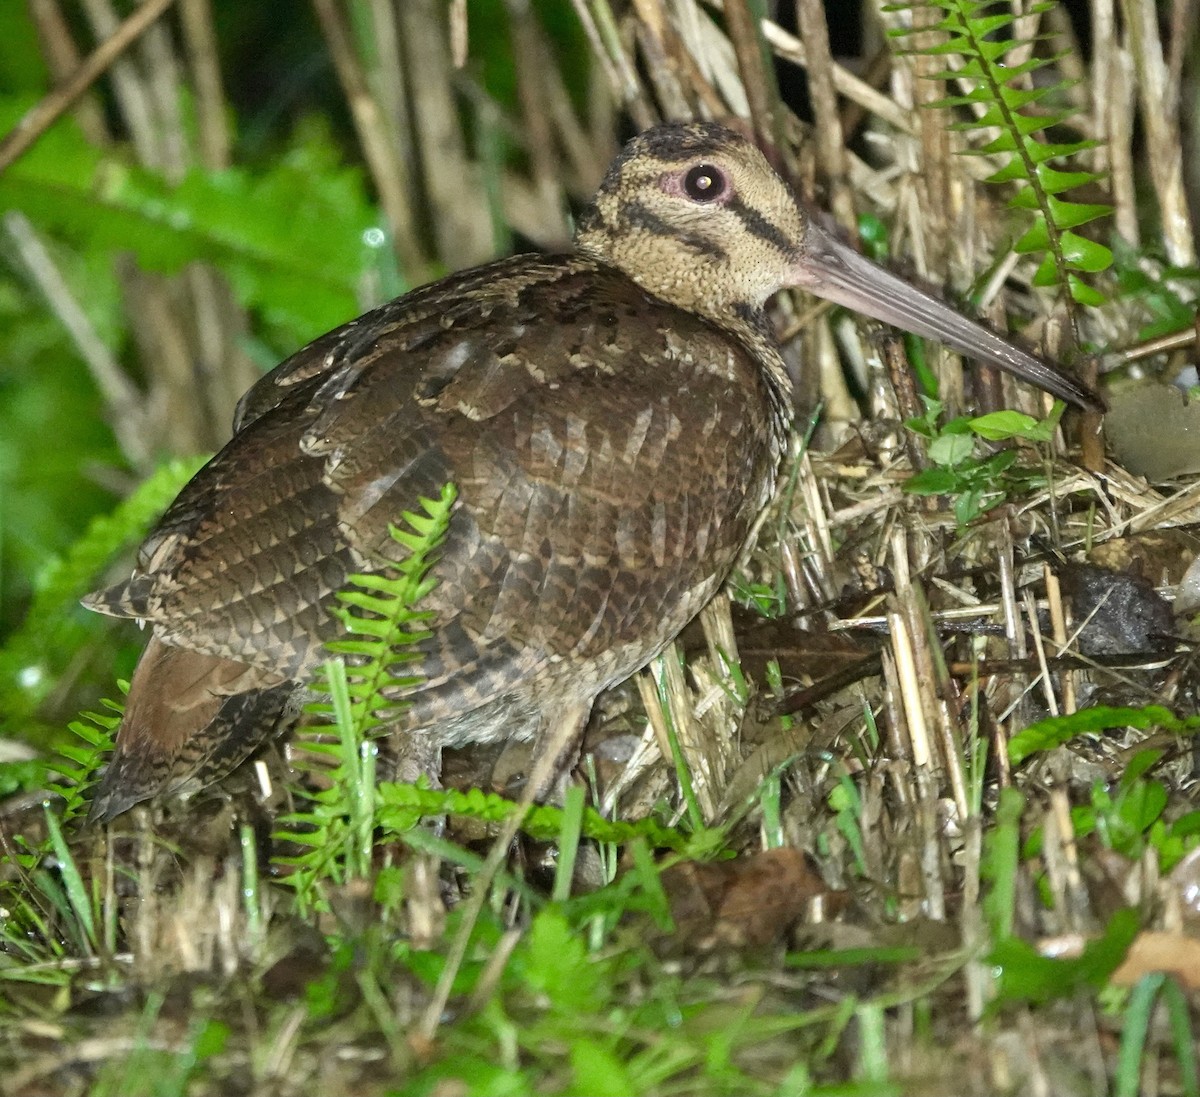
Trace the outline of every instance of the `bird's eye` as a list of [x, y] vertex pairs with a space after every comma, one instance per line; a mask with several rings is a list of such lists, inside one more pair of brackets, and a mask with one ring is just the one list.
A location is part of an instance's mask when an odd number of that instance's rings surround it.
[[716, 200], [726, 193], [729, 184], [724, 172], [716, 166], [709, 164], [700, 164], [689, 169], [683, 181], [683, 188], [687, 196], [694, 201], [707, 203]]

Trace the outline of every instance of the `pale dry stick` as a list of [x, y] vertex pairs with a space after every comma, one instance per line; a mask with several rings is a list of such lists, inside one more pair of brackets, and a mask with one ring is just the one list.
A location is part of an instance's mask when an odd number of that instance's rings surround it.
[[[1044, 578], [1047, 594], [1047, 601], [1053, 639], [1060, 652], [1067, 651], [1068, 641], [1065, 614], [1061, 591], [1061, 584], [1057, 575], [1048, 565], [1044, 565]], [[1072, 714], [1077, 710], [1076, 675], [1074, 671], [1064, 670], [1061, 676], [1061, 686], [1063, 702], [1063, 710], [1068, 714]], [[1038, 639], [1040, 648], [1040, 630], [1035, 630], [1035, 635]], [[1057, 710], [1052, 704], [1051, 709], [1052, 714], [1057, 715]]]
[[1120, 0], [1137, 75], [1140, 109], [1151, 180], [1158, 203], [1164, 245], [1169, 261], [1176, 266], [1193, 266], [1196, 262], [1195, 235], [1188, 206], [1183, 171], [1183, 148], [1180, 126], [1178, 87], [1172, 89], [1159, 31], [1157, 6], [1141, 0]]
[[543, 794], [561, 770], [572, 747], [577, 744], [588, 715], [588, 705], [567, 705], [559, 715], [558, 722], [546, 739], [543, 750], [535, 756], [526, 787], [514, 813], [502, 826], [483, 864], [474, 879], [471, 896], [464, 904], [461, 920], [433, 994], [418, 1026], [418, 1034], [427, 1041], [432, 1041], [440, 1024], [456, 978], [466, 957], [473, 932], [487, 900], [491, 886], [508, 855], [509, 849], [539, 794]]
[[198, 144], [201, 163], [209, 170], [223, 170], [230, 166], [230, 134], [227, 120], [228, 110], [221, 79], [217, 40], [213, 27], [211, 0], [180, 0], [180, 15], [195, 94]]
[[523, 930], [516, 928], [505, 930], [489, 955], [467, 1002], [467, 1013], [475, 1013], [484, 1008], [498, 987], [502, 976], [513, 951], [523, 935]]
[[915, 777], [919, 798], [918, 807], [923, 833], [921, 847], [921, 866], [925, 892], [924, 906], [926, 915], [934, 921], [946, 921], [945, 881], [942, 870], [942, 853], [941, 828], [938, 817], [938, 798], [934, 774], [930, 768], [917, 767]]
[[783, 167], [780, 151], [783, 145], [782, 112], [769, 54], [760, 30], [750, 10], [750, 0], [725, 0], [724, 7], [726, 31], [734, 49], [743, 86], [746, 92], [752, 125], [767, 158], [779, 172]]
[[[130, 50], [131, 56], [123, 56], [114, 61], [108, 73], [113, 95], [140, 163], [161, 171], [164, 161], [159, 129], [155, 117], [154, 107], [139, 63]], [[121, 24], [110, 0], [81, 0], [81, 5], [93, 34], [98, 41], [106, 40], [118, 31]]]
[[1110, 113], [1110, 100], [1113, 94], [1111, 83], [1118, 47], [1115, 19], [1115, 0], [1089, 0], [1091, 64], [1088, 76], [1090, 87], [1090, 102], [1092, 111], [1091, 134], [1099, 143], [1091, 152], [1093, 167], [1099, 173], [1107, 172], [1110, 168], [1112, 121]]
[[630, 788], [642, 775], [663, 762], [663, 756], [659, 747], [654, 727], [649, 721], [631, 755], [618, 776], [604, 791], [599, 808], [601, 814], [610, 819], [615, 813], [617, 803], [626, 790]]
[[176, 0], [147, 0], [95, 49], [68, 80], [43, 98], [20, 119], [11, 131], [0, 140], [0, 175], [6, 170], [45, 133], [48, 128], [81, 97], [84, 93]]
[[981, 887], [982, 838], [983, 829], [981, 817], [973, 814], [964, 820], [964, 829], [962, 853], [962, 890], [960, 908], [960, 925], [964, 950], [970, 958], [963, 967], [964, 988], [968, 1014], [973, 1024], [979, 1024], [989, 999], [994, 981], [992, 965], [987, 964], [985, 949], [988, 939], [982, 916]]
[[13, 209], [4, 215], [4, 226], [20, 257], [55, 314], [69, 334], [111, 412], [111, 425], [123, 453], [135, 468], [148, 468], [151, 458], [149, 447], [151, 441], [145, 428], [145, 409], [142, 395], [125, 374], [109, 349], [97, 333], [26, 216]]
[[[930, 584], [936, 587], [949, 597], [960, 603], [961, 607], [979, 612], [979, 608], [984, 604], [981, 598], [973, 593], [939, 576], [934, 575], [929, 577]], [[936, 621], [939, 619], [939, 614], [947, 611], [931, 611], [931, 618]]]
[[715, 741], [703, 723], [697, 720], [683, 668], [680, 646], [675, 641], [649, 668], [657, 683], [658, 706], [665, 704], [674, 729], [681, 756], [691, 778], [692, 788], [705, 823], [710, 825], [715, 818], [726, 776], [721, 745]]
[[129, 311], [129, 321], [143, 359], [153, 367], [148, 380], [148, 406], [158, 411], [157, 426], [161, 432], [169, 432], [169, 443], [176, 452], [191, 453], [219, 447], [227, 430], [228, 414], [218, 421], [211, 413], [207, 402], [197, 397], [196, 351], [190, 332], [185, 329], [177, 302], [178, 295], [156, 275], [140, 270], [131, 257], [118, 257], [118, 271], [127, 294], [137, 301], [137, 307]]
[[1030, 632], [1039, 669], [1039, 675], [1043, 688], [1043, 693], [1050, 716], [1059, 716], [1059, 708], [1057, 698], [1055, 697], [1038, 619], [1038, 611], [1036, 601], [1032, 591], [1027, 589], [1024, 593], [1023, 603], [1030, 625]]
[[913, 641], [903, 614], [898, 608], [888, 612], [889, 634], [899, 688], [907, 725], [913, 761], [918, 770], [924, 770], [931, 764], [932, 758], [924, 710], [922, 705], [913, 649]]
[[[1044, 13], [1048, 28], [1041, 34], [1054, 40], [1054, 52], [1059, 55], [1054, 59], [1064, 85], [1061, 91], [1079, 117], [1077, 123], [1089, 139], [1095, 136], [1094, 118], [1090, 112], [1088, 73], [1082, 46], [1066, 7], [1060, 3], [1049, 7]], [[1019, 19], [1014, 25], [1014, 35], [1018, 40], [1018, 51], [1025, 56], [1031, 56], [1033, 51], [1032, 40], [1026, 45], [1023, 40], [1029, 35], [1038, 33], [1035, 23], [1029, 31]], [[1026, 74], [1021, 88], [1032, 88], [1034, 83], [1032, 74]], [[1014, 63], [1006, 56], [1004, 63], [1006, 67], [1012, 67]]]
[[649, 671], [644, 671], [637, 676], [636, 681], [641, 702], [660, 754], [665, 759], [672, 759], [673, 755], [668, 727], [659, 697], [655, 680]]
[[[950, 691], [948, 675], [940, 650], [935, 651], [936, 633], [924, 591], [919, 585], [910, 585], [908, 596], [898, 599], [900, 612], [906, 617], [906, 625], [912, 641], [912, 651], [919, 699], [927, 724], [932, 723], [936, 737], [934, 741], [940, 749], [959, 820], [965, 820], [969, 809], [966, 792], [966, 781], [959, 733], [946, 701]], [[933, 756], [931, 743], [930, 748], [931, 761]]]
[[[905, 712], [901, 697], [898, 670], [893, 653], [886, 647], [880, 652], [880, 662], [883, 699], [883, 710], [886, 715], [885, 725], [888, 751], [896, 767], [904, 765], [911, 770], [913, 762], [911, 746], [911, 737], [908, 733]], [[897, 778], [895, 784], [898, 809], [908, 810], [912, 800], [907, 784]]]
[[[194, 263], [185, 268], [177, 284], [187, 292], [176, 296], [167, 285], [156, 285], [153, 293], [169, 304], [162, 314], [172, 330], [172, 344], [185, 343], [192, 347], [192, 363], [177, 388], [178, 407], [186, 407], [189, 417], [202, 408], [205, 414], [197, 437], [202, 449], [221, 440], [239, 398], [261, 373], [239, 345], [248, 332], [247, 318], [221, 275], [207, 264]], [[179, 182], [197, 159], [206, 170], [218, 171], [229, 167], [231, 143], [209, 0], [181, 0], [179, 12], [184, 34], [187, 71], [191, 74], [197, 126], [195, 144], [183, 120], [184, 72], [163, 24], [152, 27], [142, 41], [144, 82], [155, 117], [163, 159], [161, 167], [167, 182]], [[157, 356], [148, 353], [147, 358], [158, 373]], [[167, 409], [169, 422], [177, 415], [175, 406]]]
[[1113, 0], [1091, 0], [1093, 61], [1090, 67], [1093, 83], [1093, 106], [1096, 116], [1095, 135], [1099, 142], [1092, 153], [1096, 170], [1101, 173], [1107, 172], [1114, 211], [1114, 223], [1118, 234], [1137, 249], [1141, 244], [1135, 176], [1134, 134], [1135, 89], [1132, 57], [1117, 36]]
[[740, 118], [748, 118], [750, 111], [745, 89], [737, 70], [737, 59], [731, 42], [714, 21], [701, 11], [697, 0], [676, 0], [674, 7], [680, 44], [679, 55], [691, 74], [692, 83], [715, 118], [730, 114]]
[[1001, 539], [997, 549], [997, 558], [999, 569], [1001, 600], [1004, 612], [1005, 633], [1011, 656], [1019, 660], [1024, 660], [1028, 654], [1016, 602], [1012, 536], [1006, 525], [1001, 525]]
[[514, 55], [524, 60], [516, 69], [517, 90], [523, 124], [524, 144], [530, 160], [534, 189], [539, 203], [548, 219], [562, 220], [561, 211], [555, 219], [552, 213], [566, 209], [561, 182], [563, 173], [554, 147], [552, 121], [547, 102], [547, 84], [542, 75], [553, 67], [546, 52], [537, 20], [524, 0], [507, 0]]
[[796, 483], [803, 503], [804, 525], [818, 565], [818, 589], [826, 599], [832, 599], [837, 592], [832, 579], [833, 562], [835, 557], [832, 534], [819, 480], [815, 473], [810, 452], [806, 451], [800, 458]]
[[266, 1084], [273, 1080], [282, 1080], [290, 1073], [295, 1056], [298, 1049], [303, 1026], [309, 1015], [309, 1006], [300, 1004], [287, 1014], [283, 1022], [279, 1027], [272, 1030], [272, 1038], [269, 1053], [262, 1064], [258, 1084]]
[[[466, 0], [451, 0], [448, 15], [450, 34], [451, 63], [456, 70], [462, 70], [466, 65], [468, 57], [469, 39], [469, 15]], [[526, 60], [518, 49], [514, 51], [516, 57]]]
[[184, 98], [182, 73], [169, 34], [160, 22], [149, 28], [136, 47], [142, 59], [142, 82], [147, 94], [161, 152], [160, 170], [169, 184], [177, 186], [193, 163], [192, 151], [183, 120], [182, 103]]
[[1187, 58], [1193, 51], [1198, 20], [1200, 20], [1200, 4], [1195, 0], [1174, 0], [1171, 4], [1171, 18], [1168, 38], [1170, 51], [1168, 59], [1168, 85], [1172, 90], [1172, 98], [1177, 98], [1181, 92], [1183, 67]]
[[700, 615], [700, 621], [707, 645], [709, 655], [714, 667], [723, 677], [727, 667], [740, 667], [740, 658], [735, 630], [732, 618], [730, 597], [722, 591], [704, 607]]
[[[365, 76], [379, 109], [392, 151], [399, 188], [407, 197], [414, 194], [410, 169], [414, 162], [402, 47], [397, 21], [396, 4], [391, 0], [369, 0], [370, 40], [370, 67]], [[455, 29], [461, 25], [462, 49], [467, 48], [465, 13], [459, 18], [460, 5], [452, 2], [448, 16], [452, 40], [456, 37]]]
[[660, 0], [634, 0], [634, 7], [639, 18], [638, 29], [638, 40], [645, 58], [645, 69], [655, 89], [666, 120], [673, 121], [691, 120], [692, 113], [684, 94], [682, 81], [674, 63], [674, 55], [667, 46], [667, 38], [670, 28]]
[[643, 92], [633, 64], [624, 49], [617, 24], [607, 0], [571, 0], [595, 55], [600, 61], [619, 100], [628, 111], [639, 130], [650, 128], [655, 122], [654, 113]]
[[350, 110], [357, 134], [392, 235], [395, 248], [406, 273], [413, 279], [421, 279], [427, 268], [427, 261], [418, 243], [409, 199], [399, 174], [398, 159], [388, 138], [387, 129], [379, 107], [371, 92], [355, 52], [350, 33], [336, 0], [313, 0], [313, 5]]
[[829, 523], [835, 528], [853, 528], [880, 511], [888, 511], [898, 506], [905, 498], [905, 494], [898, 488], [882, 487], [878, 494], [836, 511], [830, 516]]
[[[951, 167], [952, 143], [947, 112], [935, 108], [934, 104], [945, 95], [942, 82], [934, 78], [946, 66], [941, 56], [930, 56], [923, 50], [941, 45], [944, 38], [932, 29], [940, 20], [940, 8], [918, 5], [912, 9], [913, 24], [917, 31], [913, 43], [916, 52], [910, 57], [914, 71], [913, 100], [921, 146], [918, 184], [923, 201], [919, 203], [921, 235], [927, 240], [929, 271], [940, 276], [947, 270], [952, 241], [949, 231], [954, 209], [954, 196], [951, 185], [954, 171]], [[950, 401], [955, 406], [960, 392], [952, 395]], [[957, 387], [961, 388], [961, 373]]]
[[[542, 75], [543, 88], [549, 113], [554, 125], [556, 134], [570, 169], [572, 187], [578, 192], [592, 194], [598, 188], [605, 167], [616, 154], [612, 125], [599, 125], [595, 127], [595, 136], [591, 138], [577, 116], [559, 66], [551, 63], [551, 53], [544, 33], [539, 29], [539, 36], [547, 62]], [[588, 98], [593, 111], [611, 99], [602, 81], [597, 80], [595, 90]]]
[[[831, 75], [834, 88], [840, 94], [900, 132], [911, 135], [913, 131], [912, 116], [890, 97], [864, 81], [840, 64], [832, 63]], [[803, 41], [774, 22], [763, 20], [762, 27], [764, 36], [776, 55], [807, 70], [808, 55]]]
[[[974, 621], [999, 614], [1002, 609], [1001, 603], [980, 603], [975, 605], [931, 611], [930, 616], [935, 623], [950, 625], [962, 621]], [[878, 615], [873, 616], [861, 615], [848, 619], [831, 621], [828, 625], [828, 631], [856, 630], [866, 628], [883, 628], [887, 622], [886, 616]]]
[[806, 47], [807, 72], [813, 108], [818, 159], [829, 186], [830, 207], [838, 223], [857, 241], [857, 221], [853, 191], [849, 185], [846, 149], [838, 107], [824, 0], [797, 0], [796, 7], [800, 32]]
[[1160, 354], [1200, 346], [1200, 333], [1194, 324], [1185, 329], [1140, 342], [1135, 346], [1119, 351], [1113, 352], [1109, 357], [1117, 363], [1130, 363]]
[[[82, 59], [72, 36], [70, 28], [60, 9], [57, 0], [28, 0], [28, 8], [37, 36], [41, 54], [45, 60], [53, 81], [57, 85], [63, 84], [81, 64]], [[102, 147], [110, 141], [110, 136], [97, 95], [84, 93], [74, 105], [74, 115], [83, 133], [89, 142]]]
[[1162, 526], [1200, 521], [1200, 480], [1187, 485], [1173, 495], [1158, 500], [1155, 504], [1140, 511], [1109, 532], [1114, 537], [1122, 533], [1134, 533], [1143, 532]]
[[1087, 889], [1082, 878], [1079, 855], [1071, 811], [1070, 799], [1066, 789], [1059, 787], [1050, 789], [1051, 813], [1059, 833], [1063, 863], [1063, 883], [1067, 902], [1065, 908], [1071, 919], [1066, 929], [1081, 932], [1088, 932], [1094, 928], [1095, 922]]
[[454, 91], [454, 73], [449, 50], [448, 33], [442, 0], [408, 0], [399, 8], [400, 34], [405, 48], [415, 126], [421, 137], [423, 155], [419, 159], [438, 257], [452, 269], [475, 265], [492, 256], [495, 250], [493, 223], [479, 165], [469, 155]]

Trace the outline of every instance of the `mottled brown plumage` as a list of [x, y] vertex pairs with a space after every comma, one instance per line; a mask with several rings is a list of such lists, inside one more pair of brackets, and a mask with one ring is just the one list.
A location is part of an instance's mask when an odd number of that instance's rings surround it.
[[643, 666], [679, 632], [723, 583], [772, 491], [791, 420], [789, 382], [762, 308], [774, 291], [795, 284], [936, 337], [1085, 405], [1096, 399], [1046, 365], [861, 259], [812, 223], [751, 144], [720, 126], [662, 126], [635, 139], [608, 172], [569, 256], [511, 258], [424, 286], [316, 340], [263, 378], [241, 401], [230, 443], [188, 484], [143, 546], [132, 579], [87, 601], [100, 612], [150, 621], [153, 636], [132, 684], [116, 755], [94, 804], [93, 817], [105, 819], [154, 794], [193, 789], [222, 775], [293, 720], [301, 689], [339, 628], [329, 608], [349, 574], [385, 570], [401, 550], [387, 530], [403, 511], [452, 480], [459, 494], [427, 607], [434, 613], [432, 636], [422, 644], [421, 683], [394, 729], [432, 768], [443, 745], [546, 734], [563, 712], [586, 713], [597, 693]]

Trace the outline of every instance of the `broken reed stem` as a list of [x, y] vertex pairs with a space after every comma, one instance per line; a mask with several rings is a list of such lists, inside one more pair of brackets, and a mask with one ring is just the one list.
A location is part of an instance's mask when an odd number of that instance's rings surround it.
[[624, 47], [616, 19], [607, 0], [571, 0], [594, 53], [604, 69], [617, 99], [630, 114], [638, 130], [650, 128], [655, 123], [655, 115], [647, 97], [644, 93], [635, 68]]

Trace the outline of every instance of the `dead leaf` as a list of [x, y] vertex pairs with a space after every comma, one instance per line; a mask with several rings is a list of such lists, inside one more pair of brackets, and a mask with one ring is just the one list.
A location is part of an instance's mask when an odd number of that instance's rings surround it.
[[700, 950], [718, 947], [762, 947], [780, 940], [805, 911], [811, 898], [834, 894], [809, 867], [802, 851], [782, 847], [724, 862], [706, 863], [687, 862], [668, 869], [661, 875], [679, 937]]
[[1144, 931], [1135, 939], [1122, 963], [1113, 974], [1110, 981], [1115, 985], [1128, 987], [1136, 984], [1145, 975], [1154, 972], [1162, 972], [1173, 976], [1188, 990], [1200, 989], [1200, 940], [1177, 932]]
[[1105, 419], [1105, 429], [1113, 450], [1122, 465], [1131, 472], [1144, 476], [1153, 483], [1200, 471], [1200, 404], [1187, 401], [1182, 392], [1172, 386], [1155, 383], [1147, 383], [1114, 393], [1110, 398], [1111, 408]]

